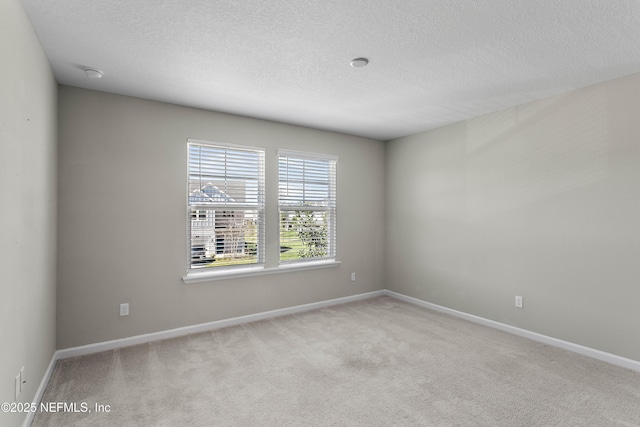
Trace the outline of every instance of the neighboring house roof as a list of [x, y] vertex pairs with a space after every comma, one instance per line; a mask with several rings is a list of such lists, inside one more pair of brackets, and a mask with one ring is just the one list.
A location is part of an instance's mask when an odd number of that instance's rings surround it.
[[199, 189], [192, 191], [189, 195], [189, 202], [196, 204], [221, 203], [232, 203], [236, 201], [229, 196], [223, 191], [216, 186], [210, 182], [205, 185]]

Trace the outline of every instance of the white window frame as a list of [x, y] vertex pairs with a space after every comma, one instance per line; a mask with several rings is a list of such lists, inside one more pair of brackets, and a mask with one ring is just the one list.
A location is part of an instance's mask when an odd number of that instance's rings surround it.
[[[188, 138], [187, 143], [187, 246], [188, 253], [186, 258], [188, 266], [186, 277], [193, 275], [203, 276], [213, 272], [225, 274], [264, 267], [265, 258], [265, 148], [214, 142]], [[256, 224], [257, 230], [256, 257], [255, 262], [225, 266], [216, 266], [215, 262], [208, 266], [194, 266], [193, 257], [193, 238], [191, 229], [193, 224], [192, 209], [216, 211], [248, 210], [257, 212]], [[257, 154], [258, 158], [255, 173], [257, 177], [256, 201], [237, 202], [232, 199], [215, 202], [209, 202], [205, 205], [191, 201], [191, 195], [192, 189], [190, 184], [192, 166], [190, 152], [192, 146], [214, 147], [236, 153], [249, 152]], [[229, 174], [225, 165], [225, 174], [215, 176], [226, 182], [227, 178], [233, 178], [233, 174]], [[200, 176], [205, 178], [201, 182], [207, 181], [210, 177], [203, 177], [201, 164], [199, 164]], [[197, 218], [200, 219], [200, 213]]]
[[[327, 252], [325, 256], [315, 257], [303, 257], [283, 261], [279, 255], [279, 266], [284, 267], [296, 264], [315, 264], [319, 262], [335, 262], [337, 254], [337, 170], [338, 156], [281, 149], [278, 152], [278, 196], [279, 222], [283, 215], [287, 216], [296, 211], [317, 212], [325, 212], [327, 220]], [[292, 202], [287, 191], [283, 191], [283, 185], [287, 187], [295, 181], [298, 185], [304, 183], [305, 186], [315, 179], [324, 179], [317, 175], [302, 179], [283, 179], [282, 163], [287, 157], [297, 161], [326, 162], [328, 169], [326, 180], [328, 187], [328, 199], [322, 202], [298, 205]], [[281, 248], [283, 246], [281, 224], [278, 224], [278, 235]], [[306, 195], [301, 197], [306, 200]]]

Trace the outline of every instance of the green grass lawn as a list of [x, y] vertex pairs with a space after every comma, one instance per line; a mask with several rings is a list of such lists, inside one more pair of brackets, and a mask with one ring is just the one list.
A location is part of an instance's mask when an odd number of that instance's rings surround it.
[[297, 231], [285, 231], [281, 233], [281, 246], [284, 246], [292, 248], [284, 252], [280, 252], [280, 261], [286, 261], [299, 259], [301, 258], [299, 254], [300, 250], [304, 250], [305, 246], [299, 237]]

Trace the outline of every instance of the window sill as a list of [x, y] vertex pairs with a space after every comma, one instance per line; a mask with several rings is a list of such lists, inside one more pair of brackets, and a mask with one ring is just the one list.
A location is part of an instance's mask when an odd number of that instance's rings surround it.
[[342, 261], [334, 260], [323, 260], [321, 261], [316, 261], [297, 263], [284, 264], [277, 267], [266, 268], [262, 267], [245, 267], [232, 270], [197, 272], [189, 273], [182, 278], [183, 282], [187, 284], [244, 277], [284, 273], [287, 272], [300, 271], [324, 268], [336, 267], [340, 265]]

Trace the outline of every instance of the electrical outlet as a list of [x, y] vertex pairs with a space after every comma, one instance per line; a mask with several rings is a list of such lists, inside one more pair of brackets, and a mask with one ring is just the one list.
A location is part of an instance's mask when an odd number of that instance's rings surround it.
[[22, 392], [26, 386], [26, 378], [25, 369], [23, 366], [20, 371], [20, 392]]
[[353, 272], [351, 274], [351, 279], [352, 283], [354, 281], [356, 281], [356, 274], [357, 273]]
[[19, 397], [20, 393], [21, 386], [21, 382], [20, 373], [18, 373], [18, 374], [15, 378], [15, 401], [17, 401]]
[[120, 304], [120, 316], [128, 316], [129, 314], [129, 303], [122, 303], [124, 304]]
[[521, 296], [515, 296], [515, 307], [519, 308], [523, 308], [523, 297]]

